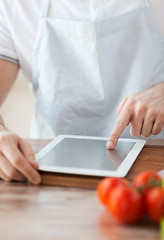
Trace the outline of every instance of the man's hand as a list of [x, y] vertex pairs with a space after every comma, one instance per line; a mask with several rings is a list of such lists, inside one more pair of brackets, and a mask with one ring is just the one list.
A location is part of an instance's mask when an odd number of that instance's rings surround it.
[[[15, 180], [20, 181], [24, 181], [27, 179], [34, 184], [38, 184], [42, 181], [38, 172], [37, 173], [38, 165], [34, 160], [34, 155], [30, 144], [25, 141], [16, 135], [12, 133], [4, 127], [3, 121], [0, 116], [0, 178], [1, 178], [7, 181]], [[13, 85], [17, 76], [19, 70], [19, 66], [13, 63], [0, 59], [0, 105], [2, 104]]]
[[0, 178], [7, 181], [15, 180], [18, 181], [24, 181], [27, 179], [34, 184], [38, 184], [41, 182], [41, 178], [38, 172], [37, 173], [38, 165], [34, 160], [35, 158], [32, 149], [31, 145], [16, 135], [12, 133], [4, 127], [5, 126], [0, 125]]
[[164, 125], [164, 83], [162, 83], [157, 85], [152, 88], [140, 93], [134, 93], [123, 99], [119, 106], [117, 110], [118, 119], [114, 125], [106, 145], [108, 149], [113, 149], [116, 145], [119, 138], [126, 127], [131, 123], [130, 134], [135, 137], [140, 136], [147, 137], [151, 134], [156, 135], [160, 133]]

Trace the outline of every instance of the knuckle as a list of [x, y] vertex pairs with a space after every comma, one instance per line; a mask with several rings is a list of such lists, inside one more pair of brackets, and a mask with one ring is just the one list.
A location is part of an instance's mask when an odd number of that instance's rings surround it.
[[6, 143], [6, 142], [8, 139], [9, 138], [5, 135], [3, 134], [1, 135], [0, 136], [0, 144], [2, 144]]
[[128, 97], [127, 101], [127, 105], [130, 106], [135, 106], [137, 101], [136, 99], [137, 98], [132, 95]]
[[17, 156], [13, 158], [13, 162], [15, 166], [20, 166], [22, 161], [21, 157]]
[[14, 179], [16, 172], [14, 169], [10, 170], [8, 173], [8, 177], [9, 181], [12, 181]]
[[126, 125], [123, 121], [119, 120], [116, 122], [116, 127], [118, 128], [122, 128], [126, 126]]
[[127, 103], [124, 108], [126, 111], [128, 113], [133, 111], [135, 107], [134, 106], [134, 105], [129, 104], [131, 103]]
[[138, 114], [139, 114], [143, 113], [147, 111], [147, 105], [145, 103], [141, 102], [139, 102], [137, 106], [137, 110]]
[[9, 132], [7, 133], [1, 134], [0, 137], [0, 144], [4, 144], [8, 143], [12, 141], [15, 141], [16, 139], [16, 135], [13, 134]]
[[150, 119], [154, 119], [156, 115], [156, 110], [152, 108], [152, 109], [149, 110], [148, 117]]

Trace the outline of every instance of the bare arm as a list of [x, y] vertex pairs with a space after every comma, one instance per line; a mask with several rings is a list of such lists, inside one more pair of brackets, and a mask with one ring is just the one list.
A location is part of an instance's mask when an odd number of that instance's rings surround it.
[[[19, 69], [18, 65], [15, 64], [4, 60], [2, 59], [0, 59], [0, 105], [2, 104], [6, 97], [13, 85], [16, 79], [18, 72]], [[2, 118], [0, 115], [0, 124], [4, 125], [4, 123]]]
[[19, 69], [18, 65], [15, 64], [4, 60], [2, 59], [0, 59], [0, 105], [2, 104], [6, 97], [8, 93], [12, 87], [16, 79]]
[[[30, 180], [32, 183], [37, 184], [41, 181], [40, 177], [36, 169], [38, 168], [38, 164], [34, 162], [34, 154], [31, 145], [22, 139], [18, 136], [9, 131], [4, 125], [2, 117], [0, 115], [0, 178], [7, 181], [15, 180], [19, 181], [23, 181], [26, 179]], [[0, 105], [2, 104], [13, 85], [16, 79], [18, 72], [19, 68], [16, 64], [0, 59]]]

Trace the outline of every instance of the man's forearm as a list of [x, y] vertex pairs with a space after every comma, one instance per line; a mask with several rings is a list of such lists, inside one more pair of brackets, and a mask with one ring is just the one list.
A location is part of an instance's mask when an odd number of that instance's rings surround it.
[[6, 61], [2, 59], [0, 59], [0, 105], [2, 104], [6, 97], [13, 85], [15, 81], [19, 70], [19, 66], [13, 63]]

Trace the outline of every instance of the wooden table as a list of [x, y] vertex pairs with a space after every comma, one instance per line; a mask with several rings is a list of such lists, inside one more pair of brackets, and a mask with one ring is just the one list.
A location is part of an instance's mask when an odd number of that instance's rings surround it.
[[[49, 186], [32, 186], [31, 184], [13, 183], [8, 183], [1, 181], [0, 184], [0, 240], [30, 240], [34, 239], [59, 240], [67, 239], [76, 240], [142, 240], [140, 239], [156, 240], [160, 239], [160, 231], [159, 227], [144, 219], [138, 224], [130, 226], [119, 225], [98, 202], [96, 195], [96, 190], [92, 190], [76, 188]], [[155, 145], [157, 146], [146, 145], [128, 174], [127, 179], [131, 180], [140, 172], [144, 170], [153, 170], [157, 171], [164, 167], [164, 146]], [[35, 153], [49, 141], [37, 140], [31, 142]], [[157, 144], [164, 145], [163, 141], [155, 141], [148, 144]]]

